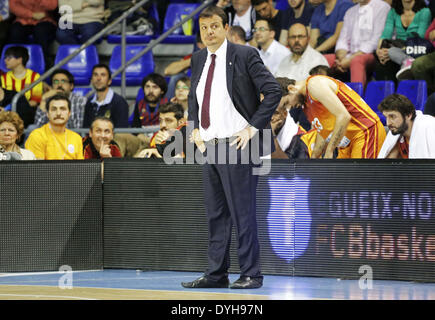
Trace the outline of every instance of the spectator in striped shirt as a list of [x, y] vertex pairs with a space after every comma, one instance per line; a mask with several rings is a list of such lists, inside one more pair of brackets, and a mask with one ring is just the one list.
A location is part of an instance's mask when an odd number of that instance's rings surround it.
[[34, 123], [36, 127], [40, 127], [49, 121], [46, 111], [46, 100], [58, 93], [64, 93], [68, 95], [71, 103], [71, 114], [67, 123], [67, 128], [80, 128], [83, 126], [84, 110], [87, 100], [84, 96], [73, 92], [74, 86], [74, 77], [70, 72], [64, 69], [57, 69], [51, 76], [51, 80], [52, 86], [50, 90], [43, 94], [41, 103], [36, 111], [35, 119]]
[[[29, 59], [28, 51], [25, 47], [17, 46], [12, 46], [5, 50], [5, 63], [6, 67], [9, 71], [5, 74], [1, 75], [1, 86], [6, 89], [19, 92], [32, 83], [38, 80], [40, 77], [39, 73], [27, 68], [26, 65]], [[42, 81], [32, 89], [26, 92], [25, 95], [31, 107], [36, 107], [41, 102], [43, 87]]]
[[144, 98], [135, 104], [134, 113], [132, 127], [138, 127], [155, 125], [159, 125], [159, 106], [168, 101], [164, 97], [167, 91], [167, 84], [165, 79], [162, 75], [155, 73], [151, 73], [144, 78], [142, 82], [142, 86], [144, 93]]

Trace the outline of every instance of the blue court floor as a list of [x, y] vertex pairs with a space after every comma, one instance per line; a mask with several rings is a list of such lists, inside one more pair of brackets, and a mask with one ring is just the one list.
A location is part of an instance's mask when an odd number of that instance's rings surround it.
[[[6, 273], [0, 274], [0, 300], [7, 299], [80, 299], [86, 300], [113, 299], [145, 299], [149, 300], [158, 299], [164, 300], [179, 299], [185, 300], [204, 299], [243, 299], [302, 300], [324, 299], [353, 300], [435, 300], [435, 283], [420, 283], [396, 281], [374, 280], [371, 289], [361, 289], [358, 280], [342, 280], [331, 278], [276, 276], [265, 275], [263, 287], [259, 289], [243, 290], [221, 289], [185, 289], [179, 283], [183, 281], [190, 281], [200, 276], [201, 273], [187, 272], [155, 271], [116, 270], [107, 269], [99, 271], [84, 271], [68, 273], [53, 272], [45, 273]], [[230, 281], [236, 280], [239, 275], [231, 274]]]

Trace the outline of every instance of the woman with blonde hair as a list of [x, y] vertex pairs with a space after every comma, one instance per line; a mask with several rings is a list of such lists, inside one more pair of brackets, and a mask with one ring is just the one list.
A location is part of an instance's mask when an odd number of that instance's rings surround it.
[[9, 111], [0, 111], [0, 151], [7, 152], [14, 152], [20, 154], [23, 160], [36, 160], [35, 155], [31, 151], [21, 148], [16, 144], [22, 135], [24, 131], [24, 123], [17, 113]]

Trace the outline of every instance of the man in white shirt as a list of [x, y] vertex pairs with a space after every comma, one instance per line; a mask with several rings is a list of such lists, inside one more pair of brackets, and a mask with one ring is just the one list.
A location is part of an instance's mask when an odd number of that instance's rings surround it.
[[[278, 83], [264, 65], [257, 51], [247, 46], [236, 45], [226, 40], [226, 33], [228, 29], [227, 16], [221, 8], [209, 6], [199, 14], [199, 26], [202, 39], [207, 48], [194, 53], [192, 57], [192, 72], [188, 116], [189, 121], [188, 129], [192, 130], [191, 139], [205, 156], [207, 161], [203, 166], [203, 183], [209, 235], [208, 258], [208, 267], [203, 276], [191, 282], [182, 282], [184, 288], [220, 288], [247, 289], [261, 288], [263, 281], [260, 265], [260, 248], [257, 234], [256, 211], [256, 189], [258, 178], [254, 171], [255, 159], [259, 156], [268, 155], [275, 150], [270, 129], [270, 120], [281, 99], [281, 90]], [[229, 286], [228, 271], [230, 264], [230, 244], [233, 222], [237, 231], [240, 278]], [[258, 150], [254, 145], [254, 141], [258, 142]], [[260, 101], [260, 93], [264, 97]]]
[[329, 66], [327, 61], [324, 56], [309, 45], [309, 34], [306, 26], [297, 22], [289, 28], [288, 44], [290, 48], [291, 54], [280, 61], [275, 74], [275, 77], [286, 77], [297, 81], [305, 79], [309, 76], [309, 71], [313, 68], [319, 65]]
[[391, 7], [384, 0], [356, 0], [356, 5], [352, 7], [346, 12], [341, 32], [335, 48], [335, 54], [329, 54], [325, 55], [334, 75], [340, 75], [350, 70], [350, 82], [361, 82], [365, 88], [367, 81], [367, 71], [372, 71], [375, 64], [375, 58], [373, 54], [377, 47], [379, 39], [384, 29], [386, 18]]
[[262, 19], [256, 21], [254, 30], [254, 37], [257, 43], [261, 48], [260, 52], [260, 56], [266, 66], [272, 74], [275, 74], [278, 68], [280, 61], [289, 55], [290, 51], [284, 46], [274, 39], [275, 35], [274, 27], [272, 25], [270, 21]]
[[256, 20], [256, 12], [254, 8], [251, 3], [251, 0], [231, 0], [231, 5], [227, 6], [229, 0], [219, 0], [216, 5], [218, 7], [224, 9], [228, 19], [229, 26], [241, 26], [245, 30], [246, 34], [246, 41], [251, 41], [253, 34], [252, 29], [254, 28], [254, 24]]

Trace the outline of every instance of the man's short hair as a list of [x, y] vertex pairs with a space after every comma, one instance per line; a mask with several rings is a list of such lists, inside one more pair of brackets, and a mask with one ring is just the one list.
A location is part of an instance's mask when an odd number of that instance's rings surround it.
[[394, 93], [384, 98], [378, 106], [378, 110], [381, 112], [388, 111], [396, 111], [400, 113], [403, 117], [407, 116], [412, 115], [411, 120], [414, 120], [416, 116], [416, 112], [415, 107], [411, 101], [407, 97], [403, 95]]
[[54, 71], [51, 76], [51, 80], [52, 80], [54, 76], [58, 74], [62, 74], [66, 76], [67, 77], [70, 84], [74, 84], [74, 77], [68, 70], [64, 69], [58, 69]]
[[241, 40], [246, 41], [246, 33], [244, 29], [240, 26], [231, 26], [229, 29], [229, 33], [232, 35], [237, 35]]
[[61, 93], [57, 93], [51, 97], [47, 99], [46, 104], [46, 108], [47, 112], [49, 111], [51, 102], [54, 101], [62, 100], [67, 101], [67, 105], [70, 112], [71, 110], [71, 103], [67, 94], [60, 92]]
[[222, 20], [222, 23], [224, 27], [227, 23], [228, 25], [228, 19], [226, 14], [224, 10], [223, 9], [216, 6], [210, 6], [201, 11], [198, 20], [202, 18], [210, 18], [214, 15], [215, 15], [219, 16]]
[[270, 1], [266, 0], [251, 0], [251, 2], [252, 6], [256, 6], [261, 4], [263, 3], [267, 3]]
[[110, 122], [112, 125], [113, 130], [115, 127], [114, 122], [110, 118], [102, 116], [99, 116], [95, 118], [92, 122], [90, 126], [90, 131], [93, 131], [93, 127], [96, 121], [101, 121]]
[[5, 52], [5, 57], [10, 56], [12, 56], [18, 59], [18, 58], [22, 58], [22, 63], [24, 67], [25, 67], [29, 59], [29, 54], [27, 48], [20, 46], [12, 46], [8, 48], [7, 48]]
[[93, 75], [94, 70], [98, 68], [105, 68], [107, 70], [109, 77], [110, 80], [112, 78], [112, 74], [110, 69], [107, 65], [103, 63], [99, 63], [99, 64], [94, 65], [92, 69], [92, 73]]
[[309, 71], [309, 75], [329, 75], [330, 72], [330, 68], [326, 66], [322, 65], [319, 65], [314, 67]]
[[256, 22], [261, 21], [266, 21], [267, 25], [269, 29], [269, 31], [275, 31], [275, 26], [273, 22], [270, 19], [260, 18], [256, 20]]
[[149, 73], [142, 81], [142, 88], [144, 88], [146, 83], [146, 82], [150, 81], [156, 84], [162, 91], [162, 97], [166, 94], [168, 87], [165, 78], [161, 75], [157, 73]]
[[288, 90], [288, 86], [291, 85], [295, 85], [296, 81], [292, 79], [290, 79], [286, 77], [278, 77], [276, 79], [281, 88], [282, 96], [285, 96], [289, 94]]
[[176, 119], [179, 120], [183, 118], [184, 116], [184, 111], [183, 107], [179, 104], [177, 103], [169, 102], [164, 104], [159, 107], [159, 112], [160, 114], [165, 113], [173, 112]]

